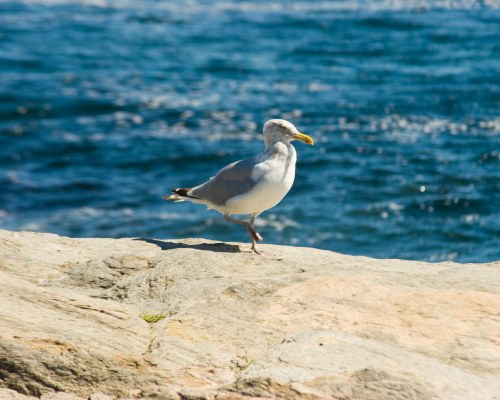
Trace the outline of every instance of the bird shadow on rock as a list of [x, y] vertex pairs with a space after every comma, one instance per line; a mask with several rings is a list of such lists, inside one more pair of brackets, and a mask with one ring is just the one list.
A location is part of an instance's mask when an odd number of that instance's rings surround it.
[[234, 253], [242, 253], [238, 245], [229, 244], [221, 242], [217, 243], [212, 243], [190, 244], [167, 241], [145, 238], [134, 238], [133, 240], [146, 242], [147, 243], [153, 244], [161, 248], [161, 250], [171, 250], [183, 248], [197, 250], [217, 252]]

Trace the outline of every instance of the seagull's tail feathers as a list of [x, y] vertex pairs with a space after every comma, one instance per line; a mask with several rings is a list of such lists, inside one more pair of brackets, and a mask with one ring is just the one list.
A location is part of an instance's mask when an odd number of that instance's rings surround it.
[[191, 188], [179, 188], [171, 190], [174, 194], [172, 195], [168, 195], [163, 197], [164, 200], [179, 202], [189, 200], [187, 201], [199, 200], [198, 198], [189, 194], [191, 190]]
[[221, 212], [218, 207], [217, 207], [208, 201], [204, 199], [191, 195], [192, 188], [178, 188], [171, 191], [175, 194], [162, 197], [165, 200], [177, 202], [189, 201], [196, 204], [201, 204], [205, 205], [209, 209], [213, 209]]

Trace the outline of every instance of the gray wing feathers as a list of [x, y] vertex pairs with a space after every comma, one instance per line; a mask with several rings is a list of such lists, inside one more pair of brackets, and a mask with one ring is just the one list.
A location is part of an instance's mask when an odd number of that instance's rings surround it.
[[242, 160], [230, 164], [221, 170], [215, 177], [201, 185], [196, 187], [191, 190], [191, 195], [208, 201], [218, 206], [225, 205], [227, 201], [231, 198], [246, 192], [255, 186], [256, 182], [252, 177], [253, 170], [258, 161], [256, 157]]

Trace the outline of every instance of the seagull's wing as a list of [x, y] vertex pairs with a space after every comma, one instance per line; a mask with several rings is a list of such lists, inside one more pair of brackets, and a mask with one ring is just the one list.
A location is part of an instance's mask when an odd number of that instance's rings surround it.
[[234, 162], [224, 168], [214, 177], [208, 181], [192, 189], [189, 193], [189, 195], [209, 202], [217, 206], [224, 206], [228, 200], [234, 197], [250, 191], [258, 182], [253, 173], [260, 160], [260, 156], [250, 158]]

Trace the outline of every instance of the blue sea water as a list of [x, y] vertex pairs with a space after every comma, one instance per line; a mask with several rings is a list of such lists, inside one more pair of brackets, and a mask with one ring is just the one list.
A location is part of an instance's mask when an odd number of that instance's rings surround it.
[[482, 262], [500, 259], [500, 9], [499, 1], [259, 1], [210, 1], [0, 0], [0, 229], [46, 231], [71, 236], [178, 238], [199, 237], [231, 241], [248, 241], [248, 233], [200, 205], [165, 203], [161, 197], [174, 187], [198, 185], [231, 161], [254, 155], [262, 149], [261, 126], [269, 118], [285, 118], [316, 139], [315, 147], [296, 143], [299, 159], [294, 187], [282, 203], [260, 216], [257, 227], [267, 243], [308, 246], [365, 256], [439, 261]]

